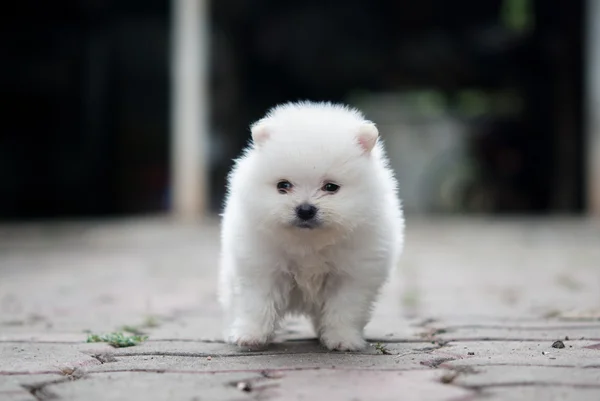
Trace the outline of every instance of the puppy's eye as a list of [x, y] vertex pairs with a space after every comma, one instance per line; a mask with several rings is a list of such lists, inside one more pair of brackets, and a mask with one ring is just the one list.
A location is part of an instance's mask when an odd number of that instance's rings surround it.
[[339, 185], [332, 183], [326, 183], [322, 188], [323, 191], [331, 193], [334, 193], [338, 191], [340, 187]]
[[292, 185], [289, 181], [285, 180], [283, 180], [277, 183], [277, 189], [279, 193], [284, 194], [288, 192], [292, 187]]

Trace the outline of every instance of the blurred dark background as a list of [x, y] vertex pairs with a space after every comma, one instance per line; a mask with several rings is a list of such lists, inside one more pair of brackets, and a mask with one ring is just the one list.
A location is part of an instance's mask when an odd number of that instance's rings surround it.
[[[585, 209], [584, 75], [585, 9], [582, 0], [442, 0], [330, 1], [220, 0], [210, 2], [210, 58], [206, 61], [210, 67], [210, 201], [213, 212], [221, 207], [226, 173], [248, 138], [248, 125], [278, 102], [303, 99], [341, 101], [357, 106], [378, 123], [399, 176], [408, 210], [421, 213], [582, 213]], [[28, 1], [14, 2], [3, 12], [1, 95], [4, 125], [0, 135], [0, 218], [6, 220], [123, 215], [166, 211], [170, 206], [170, 110], [171, 2], [166, 0], [65, 0], [57, 2]]]

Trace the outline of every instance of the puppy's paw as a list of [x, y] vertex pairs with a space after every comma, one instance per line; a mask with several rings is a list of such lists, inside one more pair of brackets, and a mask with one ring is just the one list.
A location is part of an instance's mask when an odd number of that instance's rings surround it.
[[262, 337], [259, 338], [250, 336], [242, 336], [237, 339], [235, 343], [241, 348], [249, 350], [260, 350], [265, 348], [269, 345], [270, 341], [268, 338]]
[[259, 331], [261, 330], [250, 330], [244, 331], [238, 330], [234, 330], [228, 335], [226, 339], [228, 343], [236, 345], [243, 349], [252, 350], [259, 350], [264, 348], [268, 346], [271, 340], [272, 336], [270, 333]]
[[359, 332], [351, 331], [342, 331], [338, 330], [336, 331], [325, 331], [320, 338], [321, 343], [330, 350], [335, 351], [358, 351], [363, 349], [366, 347], [366, 343]]

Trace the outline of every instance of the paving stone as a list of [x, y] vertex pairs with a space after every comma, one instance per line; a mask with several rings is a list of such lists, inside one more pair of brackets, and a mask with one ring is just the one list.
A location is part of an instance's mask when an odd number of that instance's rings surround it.
[[581, 321], [565, 320], [557, 318], [531, 318], [519, 316], [514, 316], [509, 318], [490, 315], [486, 316], [449, 316], [436, 318], [416, 319], [409, 320], [409, 324], [419, 327], [430, 328], [443, 328], [451, 330], [455, 329], [468, 328], [498, 329], [505, 330], [524, 330], [539, 331], [559, 329], [600, 329], [600, 321], [586, 319]]
[[98, 352], [105, 352], [111, 347], [101, 344], [55, 344], [33, 343], [2, 343], [0, 346], [0, 373], [31, 372], [58, 372], [63, 368], [87, 367], [100, 364], [100, 362], [83, 352], [95, 353], [91, 350], [98, 350]]
[[503, 342], [493, 341], [491, 342], [467, 342], [451, 343], [438, 350], [432, 351], [433, 356], [439, 352], [449, 353], [459, 355], [459, 359], [443, 364], [447, 366], [475, 366], [498, 365], [547, 366], [600, 367], [600, 350], [592, 353], [587, 347], [594, 343], [587, 341], [565, 341], [566, 348], [560, 349], [552, 348], [552, 342]]
[[16, 333], [0, 333], [0, 344], [6, 343], [10, 344], [27, 343], [81, 343], [85, 341], [87, 337], [87, 333], [70, 333], [52, 332], [30, 331], [24, 331]]
[[484, 387], [511, 386], [526, 386], [536, 385], [543, 386], [547, 385], [552, 386], [592, 387], [597, 389], [600, 395], [600, 369], [591, 369], [564, 367], [526, 366], [512, 366], [482, 366], [477, 368], [475, 373], [468, 373], [459, 375], [454, 381], [453, 384], [465, 386], [473, 388]]
[[303, 400], [317, 396], [321, 399], [336, 400], [449, 400], [470, 395], [471, 391], [455, 387], [445, 386], [435, 380], [435, 372], [427, 371], [385, 372], [376, 372], [349, 370], [340, 371], [327, 369], [320, 370], [277, 372], [270, 377], [265, 377], [258, 373], [233, 373], [210, 375], [164, 373], [160, 374], [127, 373], [94, 374], [87, 379], [51, 386], [50, 390], [63, 399], [110, 400], [133, 399], [169, 399], [175, 396], [179, 399], [198, 400], [237, 400], [250, 399], [287, 400]]
[[34, 385], [37, 383], [54, 381], [65, 378], [62, 374], [50, 374], [28, 375], [10, 375], [0, 374], [0, 400], [7, 401], [19, 400], [26, 401], [32, 401], [36, 399], [27, 388], [23, 387], [23, 385]]
[[435, 372], [429, 371], [381, 372], [365, 371], [356, 371], [323, 370], [319, 371], [304, 371], [288, 372], [281, 380], [280, 386], [274, 388], [271, 392], [273, 400], [305, 400], [317, 396], [322, 399], [343, 400], [448, 400], [469, 396], [471, 392], [457, 387], [451, 388], [442, 384], [435, 380]]
[[[437, 320], [431, 324], [421, 325], [417, 322], [401, 317], [385, 316], [377, 316], [366, 329], [366, 335], [371, 338], [386, 341], [396, 341], [419, 340], [435, 334], [434, 338], [449, 341], [458, 340], [462, 341], [488, 339], [500, 339], [509, 341], [516, 340], [536, 340], [563, 339], [567, 337], [574, 339], [600, 339], [600, 323], [590, 322], [539, 321], [514, 321], [482, 319], [469, 318]], [[471, 322], [461, 324], [457, 322]], [[305, 336], [309, 333], [304, 331]]]
[[598, 401], [599, 390], [594, 388], [576, 388], [569, 386], [547, 386], [525, 386], [490, 388], [486, 389], [480, 396], [474, 399], [479, 399], [493, 401], [510, 401], [533, 400], [556, 401]]
[[504, 329], [502, 328], [460, 328], [452, 329], [435, 337], [447, 341], [459, 340], [463, 341], [468, 340], [483, 340], [487, 339], [494, 340], [519, 341], [525, 340], [552, 341], [563, 339], [567, 337], [574, 339], [600, 340], [600, 328], [595, 327], [591, 328], [561, 328], [541, 330], [533, 330], [513, 328]]
[[132, 370], [201, 372], [214, 371], [257, 371], [267, 369], [283, 369], [333, 367], [341, 368], [350, 366], [354, 368], [369, 369], [395, 369], [399, 370], [418, 369], [426, 369], [428, 365], [420, 363], [432, 359], [428, 354], [373, 355], [363, 354], [337, 353], [309, 353], [305, 354], [293, 353], [283, 353], [275, 355], [255, 355], [233, 356], [218, 355], [208, 358], [204, 356], [182, 355], [165, 356], [141, 355], [124, 356], [118, 357], [116, 362], [89, 367], [87, 370], [91, 372]]
[[21, 389], [19, 390], [7, 392], [0, 392], [0, 398], [4, 401], [35, 401], [36, 399], [35, 397], [25, 390]]
[[248, 393], [243, 392], [236, 387], [237, 382], [245, 380], [258, 379], [262, 377], [259, 373], [235, 373], [219, 375], [181, 374], [163, 373], [165, 374], [120, 372], [114, 373], [95, 374], [80, 380], [51, 386], [49, 390], [62, 399], [83, 399], [89, 401], [104, 401], [130, 399], [134, 400], [165, 400], [169, 399], [184, 400], [241, 400], [251, 398]]
[[34, 390], [45, 383], [65, 381], [70, 379], [61, 374], [41, 374], [19, 375], [6, 375], [0, 374], [0, 400], [7, 401], [14, 401], [18, 400], [23, 401], [30, 401], [47, 399], [48, 394]]

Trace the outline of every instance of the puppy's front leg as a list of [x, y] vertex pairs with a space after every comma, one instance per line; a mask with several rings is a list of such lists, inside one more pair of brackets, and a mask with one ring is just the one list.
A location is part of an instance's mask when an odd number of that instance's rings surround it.
[[272, 339], [280, 317], [279, 313], [281, 296], [276, 286], [276, 278], [266, 273], [237, 277], [237, 284], [234, 291], [233, 314], [233, 319], [227, 341], [236, 344], [241, 347], [250, 348], [260, 348], [266, 346]]
[[366, 343], [363, 337], [363, 330], [370, 317], [372, 305], [379, 289], [380, 284], [373, 282], [365, 282], [349, 276], [331, 278], [333, 282], [328, 283], [328, 289], [321, 316], [318, 330], [321, 343], [330, 350], [347, 351], [356, 351], [365, 347]]

